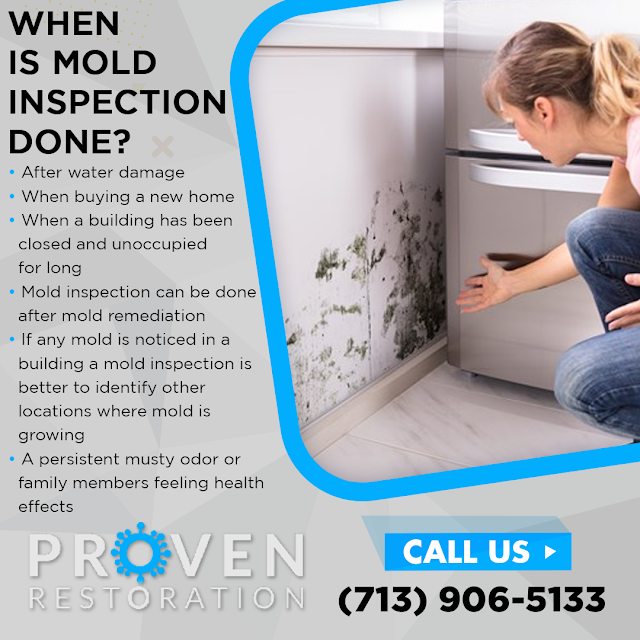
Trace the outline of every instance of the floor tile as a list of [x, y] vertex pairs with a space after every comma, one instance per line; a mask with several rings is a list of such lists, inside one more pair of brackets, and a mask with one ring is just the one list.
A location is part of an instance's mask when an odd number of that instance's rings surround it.
[[462, 468], [462, 466], [413, 452], [365, 440], [348, 435], [343, 437], [315, 458], [317, 463], [330, 473], [343, 479], [355, 482], [370, 482], [437, 472]]
[[541, 405], [509, 399], [503, 395], [472, 392], [463, 388], [434, 383], [429, 375], [352, 431], [351, 435], [469, 466], [475, 466], [621, 445], [629, 441], [585, 426], [577, 425], [577, 421], [566, 412]]
[[551, 392], [470, 374], [444, 364], [409, 389], [320, 454], [316, 459], [323, 467], [338, 477], [359, 482], [379, 480], [441, 471], [452, 468], [471, 467], [601, 448], [626, 444], [630, 440], [613, 436], [583, 424], [560, 407]]
[[437, 383], [463, 390], [486, 394], [507, 399], [543, 406], [560, 411], [564, 411], [557, 401], [552, 391], [527, 386], [497, 379], [464, 371], [445, 363], [423, 378], [420, 382], [426, 384]]

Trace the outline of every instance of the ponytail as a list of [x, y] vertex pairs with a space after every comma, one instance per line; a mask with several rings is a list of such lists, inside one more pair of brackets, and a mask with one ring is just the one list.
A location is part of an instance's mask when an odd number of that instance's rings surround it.
[[495, 55], [493, 68], [483, 86], [484, 97], [490, 109], [501, 116], [500, 100], [515, 106], [530, 114], [537, 96], [560, 97], [580, 107], [588, 117], [595, 115], [611, 126], [616, 126], [632, 115], [640, 114], [640, 52], [636, 44], [623, 35], [604, 36], [594, 43], [581, 31], [568, 24], [536, 21], [515, 34]]
[[593, 46], [593, 81], [594, 85], [593, 102], [593, 109], [602, 120], [614, 126], [622, 122], [629, 117], [640, 113], [640, 52], [635, 44], [625, 36], [619, 35], [608, 35], [600, 38]]

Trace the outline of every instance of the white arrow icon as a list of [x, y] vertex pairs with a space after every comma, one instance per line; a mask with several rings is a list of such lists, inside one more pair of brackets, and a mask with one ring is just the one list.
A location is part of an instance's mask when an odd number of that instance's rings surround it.
[[553, 549], [546, 545], [545, 546], [545, 559], [546, 559], [555, 553], [556, 553], [556, 550]]

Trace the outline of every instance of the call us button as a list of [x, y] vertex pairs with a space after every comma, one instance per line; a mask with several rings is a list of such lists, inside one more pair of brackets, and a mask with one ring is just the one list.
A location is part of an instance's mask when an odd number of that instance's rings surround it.
[[385, 533], [385, 571], [430, 571], [444, 570], [448, 571], [493, 570], [505, 571], [542, 570], [571, 570], [571, 532], [501, 533], [468, 533]]

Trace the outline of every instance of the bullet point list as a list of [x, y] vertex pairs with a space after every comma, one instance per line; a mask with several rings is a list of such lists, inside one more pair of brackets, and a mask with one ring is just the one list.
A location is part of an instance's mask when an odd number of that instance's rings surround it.
[[14, 170], [12, 170], [14, 169], [10, 170], [10, 174], [14, 175], [12, 174], [14, 174]]
[[10, 458], [10, 461], [14, 461], [14, 457], [12, 455]]
[[14, 222], [14, 218], [10, 218], [10, 222]]
[[10, 337], [10, 341], [13, 342], [14, 341], [14, 337]]
[[14, 294], [14, 290], [12, 288], [10, 291], [10, 294]]
[[10, 198], [13, 199], [15, 197], [14, 194], [10, 194]]

